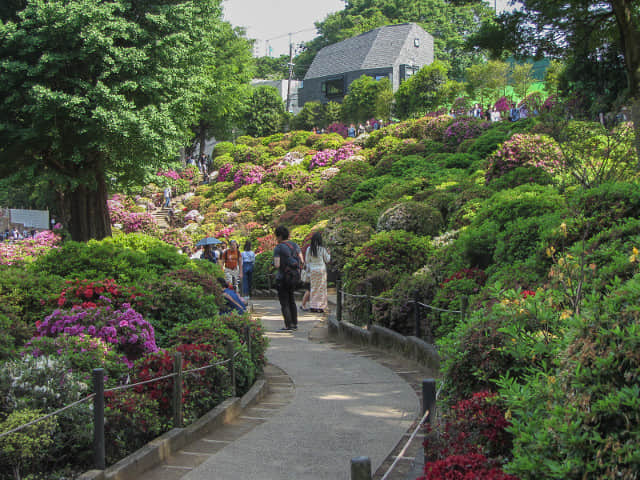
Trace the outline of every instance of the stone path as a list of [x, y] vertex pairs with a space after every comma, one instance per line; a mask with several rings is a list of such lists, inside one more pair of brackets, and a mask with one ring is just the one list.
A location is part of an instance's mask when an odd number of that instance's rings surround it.
[[[276, 300], [256, 299], [253, 303], [256, 315], [261, 317], [271, 343], [267, 353], [269, 364], [265, 372], [270, 388], [269, 395], [233, 422], [186, 447], [166, 463], [142, 476], [140, 480], [242, 480], [253, 478], [263, 480], [348, 480], [350, 476], [350, 461], [352, 457], [367, 456], [371, 458], [375, 479], [380, 479], [406, 441], [420, 410], [418, 391], [422, 378], [430, 374], [385, 354], [340, 346], [327, 341], [322, 323], [323, 316], [308, 313], [299, 316], [299, 331], [284, 333], [275, 332], [283, 325]], [[420, 453], [421, 439], [417, 439], [388, 480], [416, 479], [413, 458]]]

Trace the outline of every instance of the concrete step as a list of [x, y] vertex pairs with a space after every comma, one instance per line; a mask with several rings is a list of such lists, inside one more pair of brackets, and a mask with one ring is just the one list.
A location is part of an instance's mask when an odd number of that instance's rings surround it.
[[269, 393], [260, 401], [244, 410], [241, 415], [232, 421], [196, 440], [179, 451], [165, 462], [139, 476], [136, 480], [178, 480], [184, 477], [214, 454], [220, 451], [258, 426], [266, 422], [281, 409], [289, 404], [295, 395], [295, 388], [291, 379], [284, 371], [274, 365], [268, 364], [265, 368], [264, 374], [268, 385]]

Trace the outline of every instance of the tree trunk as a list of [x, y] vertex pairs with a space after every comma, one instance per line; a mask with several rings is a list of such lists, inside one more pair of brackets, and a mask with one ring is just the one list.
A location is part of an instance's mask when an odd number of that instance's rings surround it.
[[111, 235], [111, 227], [107, 204], [107, 190], [103, 172], [97, 172], [95, 189], [92, 189], [86, 185], [80, 185], [73, 191], [69, 193], [70, 214], [71, 218], [69, 228], [72, 239], [76, 241], [87, 241], [91, 239], [101, 239]]
[[610, 3], [614, 12], [619, 29], [623, 48], [627, 73], [630, 97], [632, 104], [632, 120], [634, 124], [636, 154], [638, 155], [638, 160], [637, 169], [640, 170], [640, 25], [637, 25], [637, 20], [634, 14], [635, 2], [638, 0], [612, 0]]
[[199, 126], [199, 157], [200, 159], [205, 152], [206, 135], [207, 127], [204, 121], [202, 120], [201, 119]]

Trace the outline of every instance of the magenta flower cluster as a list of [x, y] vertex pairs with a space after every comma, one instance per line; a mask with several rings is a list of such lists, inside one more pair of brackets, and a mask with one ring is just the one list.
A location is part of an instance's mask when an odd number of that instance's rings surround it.
[[348, 134], [348, 128], [346, 124], [340, 122], [336, 122], [331, 124], [326, 127], [326, 132], [329, 133], [337, 133], [346, 138]]
[[460, 144], [465, 140], [478, 137], [483, 131], [489, 128], [490, 122], [483, 120], [479, 120], [473, 117], [463, 117], [455, 120], [448, 126], [444, 133], [444, 140], [446, 144], [455, 146]]
[[532, 166], [543, 170], [552, 175], [558, 172], [564, 166], [563, 154], [556, 142], [549, 137], [543, 135], [515, 134], [512, 138], [503, 143], [489, 158], [489, 162], [485, 177], [487, 185], [493, 180], [520, 166]]
[[222, 182], [227, 180], [227, 178], [232, 171], [234, 166], [230, 163], [226, 163], [220, 167], [218, 171], [218, 175], [217, 180], [218, 182]]
[[[38, 336], [56, 337], [63, 334], [75, 336], [83, 334], [99, 338], [108, 344], [112, 344], [128, 356], [130, 360], [137, 358], [143, 354], [155, 353], [158, 349], [155, 340], [155, 333], [152, 325], [143, 318], [141, 314], [135, 311], [130, 305], [125, 303], [120, 309], [114, 309], [110, 306], [93, 308], [74, 308], [70, 310], [56, 310], [41, 322], [36, 322], [36, 331]], [[108, 301], [105, 296], [104, 300]]]
[[260, 166], [254, 165], [244, 165], [238, 169], [234, 176], [234, 183], [236, 188], [244, 185], [255, 184], [261, 184], [264, 176], [266, 172], [264, 168]]
[[497, 100], [494, 105], [494, 107], [498, 112], [502, 112], [509, 111], [512, 107], [512, 103], [504, 96], [503, 96]]
[[51, 249], [57, 247], [61, 240], [61, 237], [52, 231], [47, 230], [37, 233], [35, 237], [10, 243], [0, 242], [0, 265], [11, 265], [24, 260], [38, 257], [46, 253]]
[[158, 227], [155, 218], [147, 212], [132, 212], [128, 211], [124, 204], [114, 198], [107, 201], [111, 224], [118, 224], [122, 225], [122, 230], [126, 233], [140, 232], [147, 233], [154, 233]]
[[165, 171], [159, 171], [156, 175], [161, 176], [175, 180], [177, 180], [181, 178], [179, 174], [174, 170], [169, 170]]
[[336, 150], [332, 149], [328, 149], [317, 152], [312, 158], [309, 167], [310, 171], [311, 170], [317, 167], [324, 167], [333, 165], [342, 160], [344, 160], [352, 156], [362, 148], [349, 143]]

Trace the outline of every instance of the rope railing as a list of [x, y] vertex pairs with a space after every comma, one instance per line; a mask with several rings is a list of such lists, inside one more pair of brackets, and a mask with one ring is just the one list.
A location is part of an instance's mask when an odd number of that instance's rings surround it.
[[402, 449], [398, 454], [393, 462], [381, 479], [382, 480], [387, 480], [387, 479], [401, 458], [403, 458], [409, 446], [410, 446], [418, 432], [422, 427], [427, 418], [430, 414], [430, 410], [428, 408], [424, 413], [422, 418], [414, 430], [412, 434]]
[[[16, 427], [8, 431], [0, 433], [0, 439], [13, 434], [59, 414], [82, 403], [93, 400], [94, 422], [94, 456], [95, 468], [102, 470], [106, 469], [105, 460], [104, 419], [105, 399], [105, 394], [128, 389], [168, 379], [173, 379], [174, 427], [182, 427], [182, 381], [175, 381], [176, 378], [184, 379], [184, 375], [192, 374], [229, 363], [230, 369], [232, 395], [236, 396], [236, 376], [234, 360], [242, 353], [235, 350], [232, 343], [227, 343], [227, 359], [209, 365], [182, 371], [182, 356], [178, 351], [174, 355], [174, 372], [164, 375], [134, 383], [119, 385], [108, 389], [104, 389], [104, 369], [98, 368], [93, 370], [93, 386], [94, 392], [81, 399], [29, 422]], [[245, 343], [251, 355], [251, 343], [248, 331], [245, 331], [246, 339]]]
[[8, 431], [0, 433], [0, 439], [4, 437], [20, 431], [47, 419], [60, 414], [61, 413], [78, 405], [94, 398], [96, 394], [91, 394], [77, 401], [63, 407], [55, 411], [33, 420], [25, 424], [19, 426]]
[[380, 300], [384, 301], [393, 302], [404, 302], [409, 304], [413, 303], [425, 308], [444, 313], [462, 314], [464, 312], [461, 310], [456, 310], [444, 309], [431, 305], [420, 302], [413, 299], [389, 298], [388, 297], [374, 296], [363, 294], [355, 294], [349, 293], [341, 289], [338, 293], [339, 293], [346, 297], [362, 299]]

